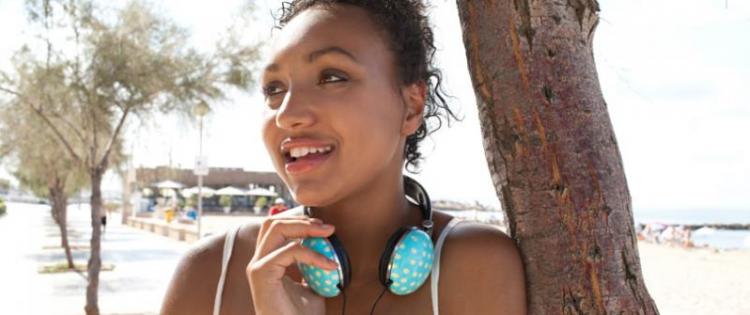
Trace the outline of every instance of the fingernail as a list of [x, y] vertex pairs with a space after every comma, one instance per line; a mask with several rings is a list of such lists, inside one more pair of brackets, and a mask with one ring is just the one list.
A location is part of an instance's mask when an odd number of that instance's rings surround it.
[[323, 224], [322, 223], [321, 228], [328, 229], [334, 228], [333, 227], [333, 225], [327, 224]]

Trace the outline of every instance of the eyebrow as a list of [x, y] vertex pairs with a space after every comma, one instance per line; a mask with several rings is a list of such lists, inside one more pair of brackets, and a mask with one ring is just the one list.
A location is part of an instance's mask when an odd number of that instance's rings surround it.
[[[359, 62], [356, 57], [351, 53], [345, 49], [338, 46], [329, 46], [312, 52], [309, 54], [307, 59], [308, 63], [312, 63], [317, 59], [327, 54], [339, 54], [347, 57], [358, 64]], [[275, 63], [265, 66], [264, 72], [275, 72], [279, 70], [279, 65]]]

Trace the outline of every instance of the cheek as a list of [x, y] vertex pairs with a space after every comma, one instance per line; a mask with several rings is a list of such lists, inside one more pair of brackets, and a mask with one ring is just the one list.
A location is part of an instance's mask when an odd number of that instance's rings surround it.
[[278, 138], [280, 135], [279, 131], [275, 123], [275, 111], [265, 111], [263, 114], [261, 132], [264, 144], [269, 155], [276, 165], [278, 157], [275, 153], [277, 149]]
[[[353, 145], [362, 156], [378, 156], [379, 159], [386, 158], [382, 155], [390, 155], [393, 151], [398, 143], [400, 134], [400, 120], [401, 118], [396, 101], [393, 97], [381, 97], [379, 98], [359, 98], [358, 103], [354, 106], [350, 107], [346, 112], [346, 117], [342, 116], [338, 119], [340, 124], [345, 124], [350, 131], [351, 138], [350, 141], [354, 141]], [[370, 95], [383, 95], [383, 93], [374, 93]]]

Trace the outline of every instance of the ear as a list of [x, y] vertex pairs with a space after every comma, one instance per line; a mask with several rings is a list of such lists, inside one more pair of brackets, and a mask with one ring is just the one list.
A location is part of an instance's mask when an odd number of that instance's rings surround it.
[[427, 87], [425, 82], [420, 80], [402, 88], [402, 96], [404, 100], [405, 110], [404, 120], [402, 124], [402, 134], [408, 136], [416, 132], [423, 122], [423, 115], [425, 106]]

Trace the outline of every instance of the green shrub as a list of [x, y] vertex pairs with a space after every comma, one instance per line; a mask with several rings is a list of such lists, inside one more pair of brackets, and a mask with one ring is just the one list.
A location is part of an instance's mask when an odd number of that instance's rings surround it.
[[223, 207], [231, 207], [232, 201], [232, 197], [227, 195], [222, 195], [219, 199], [219, 204]]
[[4, 202], [2, 198], [0, 198], [0, 216], [4, 215], [6, 211], [6, 204], [5, 206]]
[[255, 203], [255, 207], [262, 208], [266, 206], [268, 202], [267, 198], [264, 196], [262, 196], [258, 198]]

